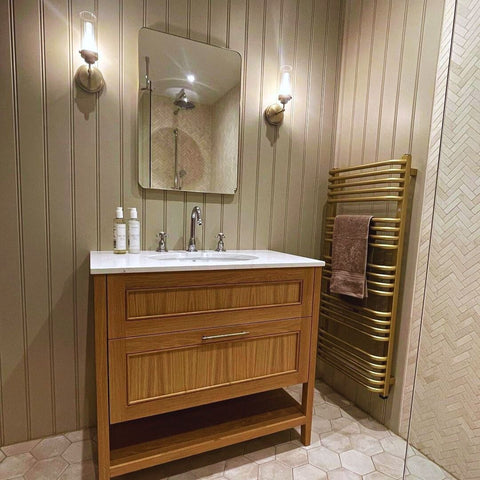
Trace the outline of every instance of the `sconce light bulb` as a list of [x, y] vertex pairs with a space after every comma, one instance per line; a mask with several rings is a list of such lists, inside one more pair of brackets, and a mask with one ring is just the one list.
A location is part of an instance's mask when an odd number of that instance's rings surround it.
[[192, 74], [188, 74], [187, 76], [187, 80], [191, 83], [193, 83], [195, 80], [195, 76]]
[[278, 96], [279, 101], [284, 105], [290, 101], [292, 97], [291, 74], [292, 70], [291, 66], [286, 65], [281, 67], [281, 78]]
[[96, 21], [96, 16], [90, 12], [86, 11], [82, 11], [80, 14], [81, 24], [81, 48], [80, 52], [82, 57], [89, 64], [95, 63], [98, 59], [98, 52], [95, 33]]
[[101, 91], [104, 86], [104, 80], [100, 71], [92, 66], [98, 59], [98, 52], [96, 38], [96, 17], [93, 13], [86, 11], [80, 12], [81, 28], [81, 48], [80, 53], [82, 57], [88, 65], [81, 65], [77, 70], [75, 76], [75, 81], [78, 87], [89, 93], [96, 93]]
[[281, 79], [278, 94], [278, 99], [280, 104], [277, 103], [267, 106], [264, 113], [264, 117], [269, 124], [273, 126], [278, 126], [282, 124], [285, 110], [285, 106], [292, 98], [292, 94], [291, 77], [292, 67], [288, 65], [283, 65], [280, 70]]

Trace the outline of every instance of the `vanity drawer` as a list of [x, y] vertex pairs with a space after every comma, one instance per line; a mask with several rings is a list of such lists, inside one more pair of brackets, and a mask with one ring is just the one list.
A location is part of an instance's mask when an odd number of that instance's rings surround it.
[[301, 268], [268, 269], [175, 272], [140, 274], [112, 275], [108, 277], [108, 335], [110, 339], [236, 324], [246, 322], [264, 321], [282, 318], [296, 318], [312, 315], [313, 269]]
[[264, 322], [149, 336], [109, 340], [109, 352], [110, 420], [115, 423], [231, 398], [307, 381], [311, 317]]

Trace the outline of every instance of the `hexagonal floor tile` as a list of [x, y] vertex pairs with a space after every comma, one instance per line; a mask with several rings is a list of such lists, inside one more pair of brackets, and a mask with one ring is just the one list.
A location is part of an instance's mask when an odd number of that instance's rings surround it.
[[190, 472], [195, 479], [215, 479], [223, 476], [226, 462], [225, 461], [221, 461], [215, 463], [203, 466], [195, 469]]
[[61, 455], [71, 444], [69, 440], [63, 435], [57, 435], [59, 436], [49, 437], [42, 440], [31, 450], [32, 455], [39, 460], [50, 458]]
[[316, 405], [314, 408], [315, 415], [323, 419], [331, 420], [337, 418], [341, 418], [341, 410], [338, 406], [327, 403], [322, 403], [324, 404]]
[[256, 450], [251, 448], [251, 451], [246, 450], [244, 456], [253, 461], [259, 464], [270, 462], [275, 460], [275, 446], [270, 446], [272, 447], [268, 447], [261, 449]]
[[341, 464], [339, 455], [325, 447], [322, 446], [308, 451], [308, 455], [309, 463], [327, 472], [341, 467]]
[[357, 450], [369, 456], [384, 452], [380, 442], [380, 441], [368, 435], [360, 433], [361, 434], [352, 434], [350, 437], [350, 441], [352, 445], [353, 449]]
[[25, 453], [29, 453], [40, 441], [40, 439], [39, 439], [18, 443], [11, 445], [2, 447], [1, 449], [6, 456], [10, 456], [17, 455]]
[[332, 431], [332, 426], [330, 420], [322, 418], [322, 417], [318, 415], [314, 415], [312, 419], [312, 431], [316, 432], [317, 433], [326, 433]]
[[227, 460], [225, 467], [224, 476], [231, 480], [257, 480], [258, 477], [259, 467], [256, 463], [252, 462], [247, 458], [242, 456], [243, 457], [237, 457]]
[[389, 430], [383, 425], [369, 417], [359, 420], [361, 431], [364, 433], [375, 438], [380, 439], [390, 436]]
[[93, 439], [94, 433], [95, 433], [95, 429], [91, 428], [85, 428], [87, 429], [83, 429], [76, 431], [66, 433], [65, 436], [72, 442], [77, 442], [79, 441]]
[[345, 434], [345, 435], [349, 435], [357, 433], [360, 433], [360, 427], [357, 421], [344, 417], [339, 418], [331, 420], [332, 427], [333, 431]]
[[293, 468], [293, 476], [294, 480], [327, 480], [327, 473], [309, 464]]
[[388, 476], [383, 473], [376, 471], [363, 476], [363, 479], [366, 480], [388, 480], [392, 479], [392, 477]]
[[308, 463], [308, 459], [306, 450], [304, 450], [300, 443], [295, 441], [286, 443], [276, 446], [276, 460], [281, 462], [287, 466], [292, 467], [303, 465]]
[[67, 462], [60, 457], [54, 457], [52, 458], [45, 459], [36, 462], [33, 466], [24, 476], [25, 480], [57, 480], [64, 470], [69, 466]]
[[71, 464], [83, 462], [92, 459], [94, 455], [94, 448], [93, 444], [91, 440], [85, 440], [83, 441], [75, 442], [70, 445], [64, 452], [62, 456], [66, 460]]
[[333, 451], [339, 453], [346, 451], [351, 449], [351, 444], [348, 436], [344, 435], [340, 433], [333, 433], [321, 434], [321, 441], [324, 446]]
[[407, 464], [410, 473], [418, 477], [430, 480], [441, 480], [445, 478], [445, 475], [442, 469], [434, 463], [426, 458], [425, 457], [416, 455], [409, 458], [408, 457]]
[[392, 435], [379, 440], [384, 450], [388, 453], [401, 458], [405, 458], [407, 443], [404, 439], [395, 435]]
[[374, 465], [370, 457], [362, 453], [355, 450], [351, 450], [346, 452], [341, 453], [340, 455], [342, 466], [348, 470], [361, 475], [365, 475], [374, 471], [375, 469]]
[[348, 470], [344, 468], [339, 469], [328, 472], [328, 479], [331, 480], [361, 480], [362, 478], [361, 476]]
[[0, 465], [0, 480], [4, 480], [16, 477], [24, 474], [34, 465], [36, 461], [34, 457], [29, 453], [25, 453], [14, 456], [9, 456], [4, 459]]
[[96, 478], [96, 467], [92, 460], [89, 461], [75, 464], [68, 467], [61, 475], [58, 480], [91, 480]]
[[261, 464], [259, 467], [259, 471], [258, 476], [259, 480], [292, 480], [293, 476], [292, 469], [289, 467], [277, 461], [272, 461], [270, 462]]
[[403, 475], [404, 465], [404, 460], [389, 453], [384, 452], [371, 457], [377, 470], [381, 472], [394, 478], [401, 479]]

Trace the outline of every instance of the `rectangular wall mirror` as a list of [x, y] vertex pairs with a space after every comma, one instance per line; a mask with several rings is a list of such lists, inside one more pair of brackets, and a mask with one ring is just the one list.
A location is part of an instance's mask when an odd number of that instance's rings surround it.
[[139, 107], [138, 111], [139, 181], [142, 188], [232, 194], [236, 192], [238, 155], [240, 105], [241, 59], [239, 52], [214, 46], [145, 28], [139, 31]]

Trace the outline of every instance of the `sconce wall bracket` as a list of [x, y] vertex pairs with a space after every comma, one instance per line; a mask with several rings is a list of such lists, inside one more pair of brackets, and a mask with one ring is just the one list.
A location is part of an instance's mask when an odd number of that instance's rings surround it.
[[266, 120], [270, 125], [275, 126], [280, 126], [283, 121], [284, 116], [285, 106], [281, 104], [276, 103], [268, 106], [265, 110], [264, 115]]
[[96, 93], [102, 90], [104, 86], [104, 79], [102, 73], [96, 68], [90, 65], [81, 65], [77, 70], [75, 76], [75, 82], [79, 88], [88, 93]]

